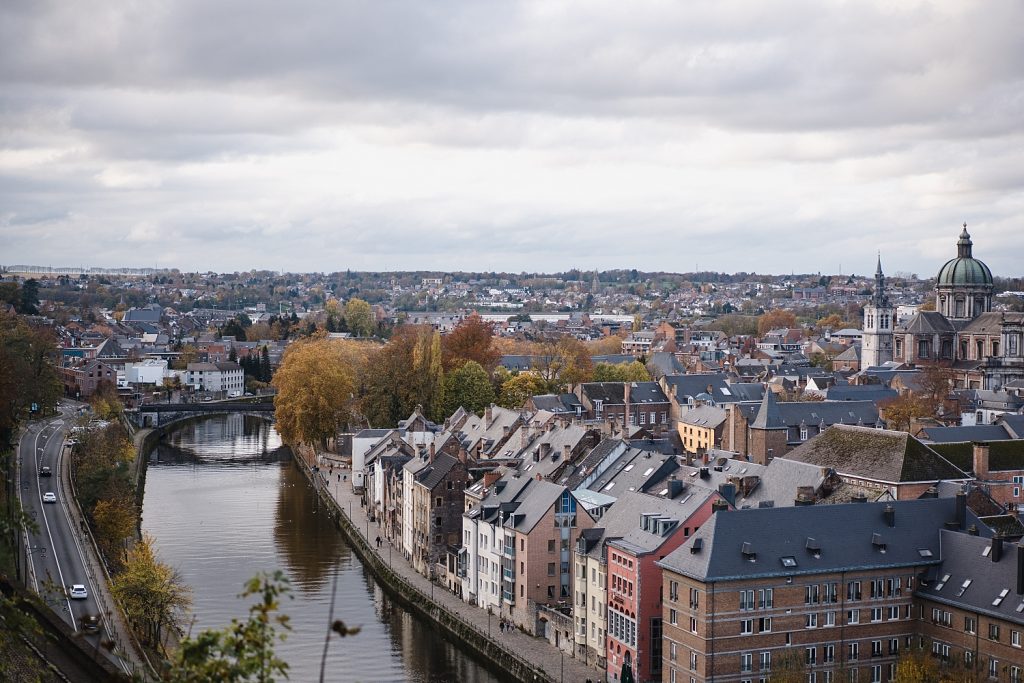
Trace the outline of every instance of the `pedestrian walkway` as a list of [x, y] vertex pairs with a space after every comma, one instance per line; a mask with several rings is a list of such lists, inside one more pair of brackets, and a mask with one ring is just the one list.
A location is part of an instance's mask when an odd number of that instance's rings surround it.
[[500, 629], [499, 618], [480, 608], [470, 605], [452, 593], [443, 585], [435, 584], [417, 572], [402, 554], [400, 546], [393, 547], [386, 539], [378, 550], [375, 542], [378, 537], [385, 539], [384, 530], [368, 518], [365, 509], [361, 505], [361, 498], [352, 491], [351, 483], [348, 479], [349, 471], [335, 469], [333, 475], [322, 470], [316, 473], [319, 484], [337, 503], [340, 510], [348, 517], [352, 524], [365, 539], [368, 547], [406, 581], [431, 599], [490, 637], [495, 643], [543, 669], [553, 681], [577, 683], [603, 680], [604, 671], [586, 664], [549, 644], [546, 640], [529, 635], [517, 629], [504, 632]]

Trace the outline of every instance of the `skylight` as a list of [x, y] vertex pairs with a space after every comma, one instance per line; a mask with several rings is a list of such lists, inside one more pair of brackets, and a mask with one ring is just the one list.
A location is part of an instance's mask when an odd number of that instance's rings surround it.
[[797, 562], [795, 558], [791, 556], [786, 556], [781, 558], [781, 562], [784, 567], [789, 568], [793, 568], [797, 566]]
[[606, 491], [612, 489], [615, 483], [616, 482], [611, 482], [605, 486], [604, 489]]
[[991, 550], [991, 546], [990, 545], [986, 545], [983, 550], [982, 552], [982, 556], [984, 557], [988, 557]]
[[655, 469], [652, 467], [646, 470], [643, 475], [645, 477], [649, 476], [653, 471]]
[[945, 574], [939, 583], [937, 583], [934, 590], [939, 592], [943, 588], [950, 578], [950, 574]]
[[972, 581], [971, 579], [966, 579], [962, 584], [960, 591], [957, 594], [958, 597], [962, 596], [970, 585], [971, 585]]
[[1004, 599], [1008, 595], [1009, 591], [1008, 589], [1003, 589], [994, 601], [993, 599], [992, 606], [999, 606]]
[[634, 466], [635, 465], [631, 463], [625, 467], [625, 471], [631, 471], [631, 470]]
[[933, 557], [932, 550], [924, 548], [926, 549], [918, 549], [919, 555], [923, 558], [928, 558]]

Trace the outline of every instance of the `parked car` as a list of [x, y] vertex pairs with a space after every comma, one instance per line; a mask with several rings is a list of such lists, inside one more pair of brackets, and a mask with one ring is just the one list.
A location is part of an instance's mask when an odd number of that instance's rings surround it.
[[75, 599], [87, 599], [88, 596], [86, 587], [82, 584], [73, 584], [69, 592], [70, 598]]
[[56, 503], [57, 499], [54, 492], [45, 492], [42, 497], [42, 503]]
[[41, 466], [39, 470], [39, 477], [48, 477], [52, 476], [52, 472], [50, 466]]

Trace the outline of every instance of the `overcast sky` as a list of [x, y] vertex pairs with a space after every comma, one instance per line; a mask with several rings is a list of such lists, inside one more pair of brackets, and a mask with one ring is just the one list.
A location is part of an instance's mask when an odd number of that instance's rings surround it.
[[1024, 5], [1019, 0], [907, 2], [668, 0], [660, 2], [343, 1], [91, 0], [4, 0], [0, 5], [0, 264], [166, 267], [223, 271], [262, 269], [309, 271], [405, 269], [545, 271], [618, 267], [668, 271], [871, 272], [879, 249], [886, 269], [930, 276], [952, 255], [961, 223], [968, 222], [976, 252], [999, 275], [1024, 273]]

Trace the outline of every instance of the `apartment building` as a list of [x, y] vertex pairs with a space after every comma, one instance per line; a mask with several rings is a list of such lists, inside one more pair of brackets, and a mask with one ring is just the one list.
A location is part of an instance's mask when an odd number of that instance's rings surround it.
[[942, 560], [940, 534], [944, 526], [985, 528], [967, 508], [964, 495], [955, 498], [816, 506], [719, 511], [684, 544], [657, 564], [663, 570], [664, 610], [663, 680], [670, 683], [715, 681], [719, 683], [765, 681], [777, 668], [802, 669], [813, 683], [838, 683], [841, 670], [845, 679], [878, 683], [892, 679], [899, 654], [915, 642], [919, 629], [912, 598], [922, 573], [937, 572]]

